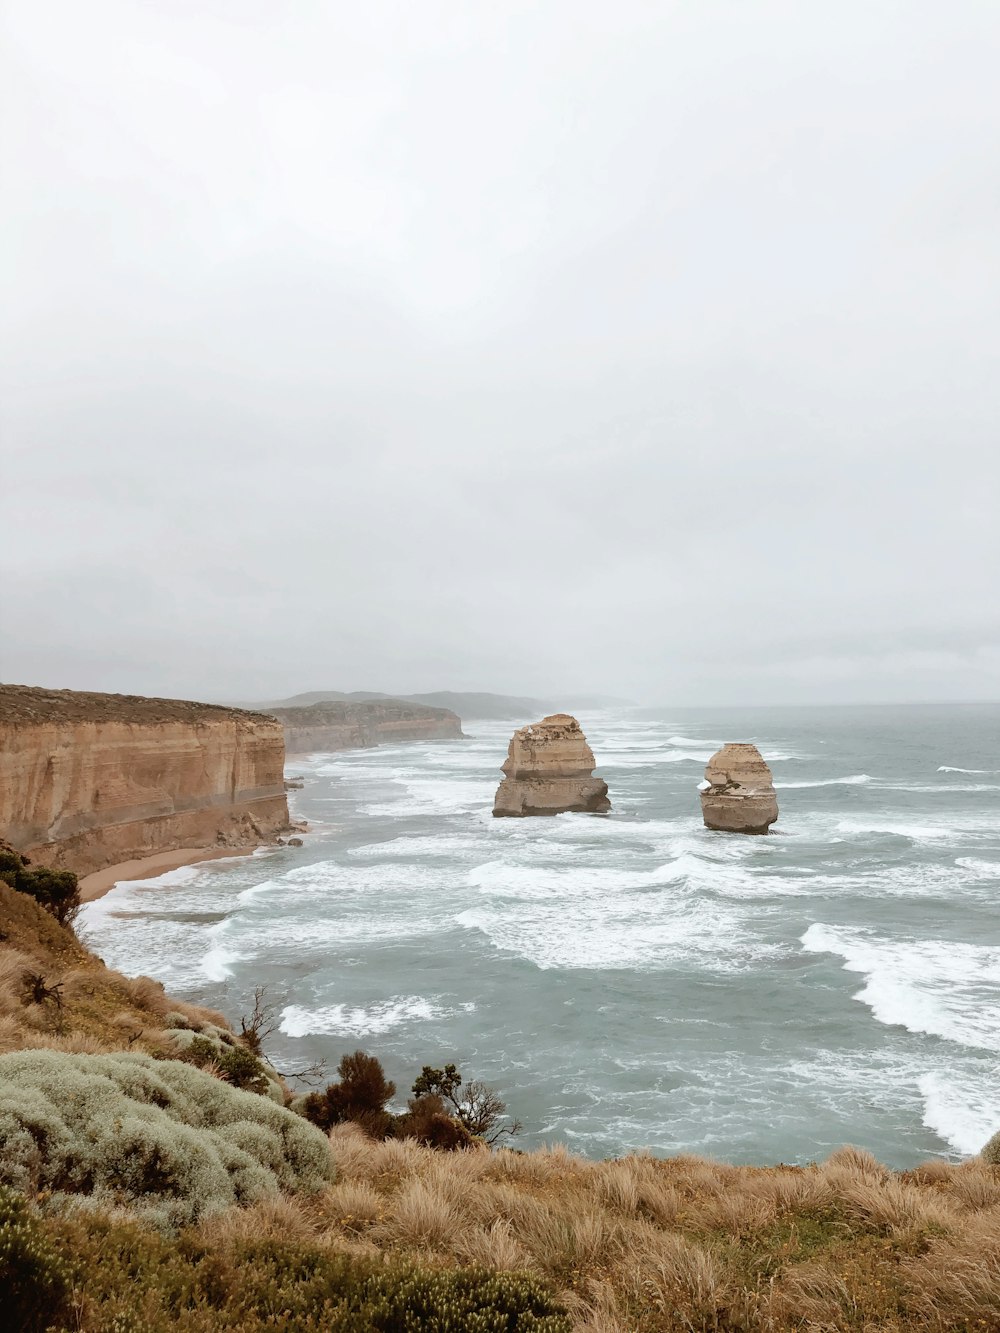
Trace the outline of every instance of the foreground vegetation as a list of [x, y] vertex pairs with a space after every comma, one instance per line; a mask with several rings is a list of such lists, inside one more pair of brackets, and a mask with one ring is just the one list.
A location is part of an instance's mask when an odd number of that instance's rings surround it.
[[[168, 1236], [123, 1213], [52, 1212], [44, 1197], [33, 1211], [35, 1268], [55, 1275], [47, 1287], [34, 1282], [32, 1290], [62, 1292], [61, 1305], [45, 1314], [55, 1328], [92, 1333], [206, 1333], [213, 1329], [318, 1333], [322, 1330], [533, 1330], [537, 1333], [668, 1333], [749, 1330], [931, 1330], [979, 1333], [1000, 1330], [1000, 1172], [978, 1160], [959, 1167], [936, 1163], [899, 1176], [863, 1153], [847, 1148], [814, 1168], [735, 1168], [687, 1157], [659, 1161], [645, 1156], [592, 1164], [558, 1149], [529, 1153], [475, 1149], [445, 1154], [406, 1140], [373, 1141], [352, 1125], [331, 1132], [338, 1180], [318, 1193], [270, 1198], [246, 1208], [231, 1208]], [[0, 1209], [0, 1289], [14, 1282]]]
[[793, 1330], [1000, 1333], [1000, 1136], [978, 1158], [957, 1167], [940, 1161], [897, 1174], [852, 1147], [810, 1167], [737, 1168], [686, 1156], [663, 1160], [640, 1155], [595, 1164], [558, 1148], [524, 1154], [501, 1145], [512, 1128], [494, 1092], [463, 1082], [454, 1066], [422, 1070], [404, 1113], [388, 1109], [395, 1092], [376, 1059], [360, 1051], [345, 1057], [327, 1089], [295, 1100], [264, 1054], [260, 1005], [236, 1034], [219, 1013], [171, 1000], [153, 980], [123, 978], [87, 952], [31, 879], [24, 888], [0, 881], [0, 1323], [30, 1333], [265, 1333], [569, 1333], [789, 1333]]

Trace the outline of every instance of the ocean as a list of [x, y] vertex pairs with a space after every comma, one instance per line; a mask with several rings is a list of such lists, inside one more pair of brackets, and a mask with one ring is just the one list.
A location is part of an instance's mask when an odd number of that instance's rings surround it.
[[[611, 815], [494, 820], [491, 804], [514, 722], [466, 722], [467, 739], [293, 758], [287, 771], [306, 780], [290, 797], [294, 815], [311, 823], [304, 846], [215, 861], [123, 885], [84, 909], [79, 930], [110, 966], [162, 980], [170, 992], [240, 1017], [262, 984], [281, 1021], [268, 1050], [281, 1070], [325, 1057], [332, 1073], [341, 1054], [362, 1048], [380, 1057], [403, 1098], [422, 1065], [452, 1063], [495, 1086], [524, 1125], [516, 1147], [560, 1141], [590, 1157], [691, 1152], [735, 1163], [806, 1163], [853, 1142], [897, 1168], [974, 1153], [1000, 1125], [1000, 705], [586, 711], [579, 715], [614, 803]], [[697, 787], [710, 754], [729, 740], [755, 742], [775, 774], [781, 816], [769, 837], [709, 833], [701, 824]]]

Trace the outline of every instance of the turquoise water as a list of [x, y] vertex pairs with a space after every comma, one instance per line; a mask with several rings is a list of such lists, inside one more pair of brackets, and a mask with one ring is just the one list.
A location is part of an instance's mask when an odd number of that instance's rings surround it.
[[[514, 722], [467, 722], [468, 739], [292, 759], [307, 785], [291, 795], [294, 812], [313, 826], [303, 848], [272, 849], [123, 886], [85, 910], [82, 932], [111, 966], [157, 977], [173, 992], [238, 1015], [250, 1008], [254, 985], [265, 984], [282, 1017], [270, 1051], [282, 1069], [361, 1047], [378, 1054], [402, 1091], [425, 1063], [451, 1062], [496, 1086], [525, 1125], [521, 1147], [558, 1139], [593, 1157], [646, 1147], [657, 1153], [696, 1152], [735, 1162], [809, 1161], [849, 1140], [896, 1166], [976, 1151], [1000, 1122], [1000, 704], [948, 707], [626, 711], [580, 714], [613, 803], [612, 815], [495, 821], [490, 807]], [[712, 834], [701, 826], [697, 789], [708, 756], [726, 740], [753, 740], [773, 767], [781, 813], [771, 837]]]

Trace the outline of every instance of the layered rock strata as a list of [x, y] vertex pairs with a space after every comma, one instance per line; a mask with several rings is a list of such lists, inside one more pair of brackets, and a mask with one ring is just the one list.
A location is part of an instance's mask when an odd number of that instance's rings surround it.
[[572, 811], [603, 813], [610, 809], [607, 783], [593, 775], [595, 758], [578, 721], [568, 714], [555, 714], [515, 731], [502, 770], [505, 775], [496, 794], [493, 812], [495, 816], [553, 815]]
[[271, 709], [271, 715], [278, 719], [284, 729], [287, 754], [327, 752], [405, 742], [463, 738], [461, 719], [451, 710], [388, 699], [372, 701], [329, 701], [301, 707]]
[[765, 834], [778, 817], [777, 799], [770, 770], [755, 746], [749, 743], [728, 743], [711, 758], [705, 770], [705, 779], [709, 785], [700, 792], [704, 823], [709, 829], [750, 834]]
[[37, 862], [87, 874], [106, 866], [180, 848], [245, 846], [270, 840], [279, 832], [288, 830], [288, 811], [283, 779], [284, 745], [280, 723], [267, 715], [192, 702], [0, 685], [0, 835]]

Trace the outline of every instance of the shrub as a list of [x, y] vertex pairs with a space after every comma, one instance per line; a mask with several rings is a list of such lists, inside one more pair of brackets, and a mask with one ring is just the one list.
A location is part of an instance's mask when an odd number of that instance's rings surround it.
[[16, 890], [32, 897], [63, 925], [70, 925], [81, 907], [77, 876], [71, 872], [55, 870], [47, 867], [32, 867], [30, 860], [14, 850], [8, 843], [0, 842], [0, 879]]
[[507, 1106], [497, 1093], [482, 1081], [476, 1080], [466, 1083], [463, 1094], [458, 1093], [463, 1081], [455, 1064], [447, 1064], [443, 1070], [425, 1066], [411, 1088], [417, 1099], [430, 1094], [439, 1097], [452, 1116], [459, 1121], [469, 1135], [481, 1139], [491, 1147], [505, 1137], [517, 1134], [522, 1127], [516, 1119], [505, 1124]]
[[438, 1094], [427, 1093], [409, 1100], [407, 1113], [397, 1119], [396, 1132], [400, 1138], [413, 1138], [424, 1145], [441, 1150], [449, 1151], [472, 1146], [475, 1140], [459, 1119], [449, 1113], [442, 1098]]
[[0, 1181], [26, 1191], [47, 1190], [135, 1208], [161, 1224], [176, 1226], [235, 1204], [246, 1204], [280, 1192], [316, 1191], [334, 1175], [327, 1140], [298, 1117], [262, 1097], [229, 1086], [206, 1073], [178, 1061], [160, 1061], [134, 1052], [91, 1056], [35, 1050], [0, 1056]]
[[176, 1058], [203, 1069], [210, 1067], [221, 1078], [235, 1087], [269, 1097], [279, 1105], [284, 1105], [284, 1091], [274, 1070], [258, 1056], [237, 1041], [233, 1034], [208, 1024], [199, 1034], [185, 1028], [171, 1028], [168, 1033], [172, 1045], [177, 1048]]
[[309, 1237], [277, 1234], [264, 1238], [229, 1234], [217, 1224], [172, 1237], [146, 1229], [132, 1220], [98, 1214], [87, 1217], [64, 1213], [39, 1219], [52, 1242], [67, 1256], [77, 1292], [74, 1314], [83, 1311], [83, 1320], [72, 1324], [93, 1333], [336, 1333], [544, 1333], [569, 1333], [569, 1323], [551, 1291], [541, 1280], [521, 1274], [496, 1274], [479, 1269], [425, 1270], [407, 1262], [338, 1253]]
[[395, 1084], [385, 1078], [384, 1069], [378, 1059], [359, 1050], [351, 1055], [343, 1056], [338, 1066], [339, 1082], [328, 1085], [324, 1092], [308, 1094], [301, 1102], [301, 1114], [327, 1133], [333, 1125], [349, 1121], [356, 1123], [372, 1138], [381, 1139], [392, 1133], [394, 1118], [386, 1108], [396, 1091]]
[[980, 1156], [983, 1161], [992, 1166], [1000, 1166], [1000, 1130], [990, 1138], [981, 1151]]
[[31, 1214], [24, 1200], [11, 1190], [0, 1188], [0, 1291], [2, 1295], [2, 1315], [7, 1327], [27, 1333], [40, 1333], [62, 1313], [68, 1293], [68, 1272], [45, 1233]]

